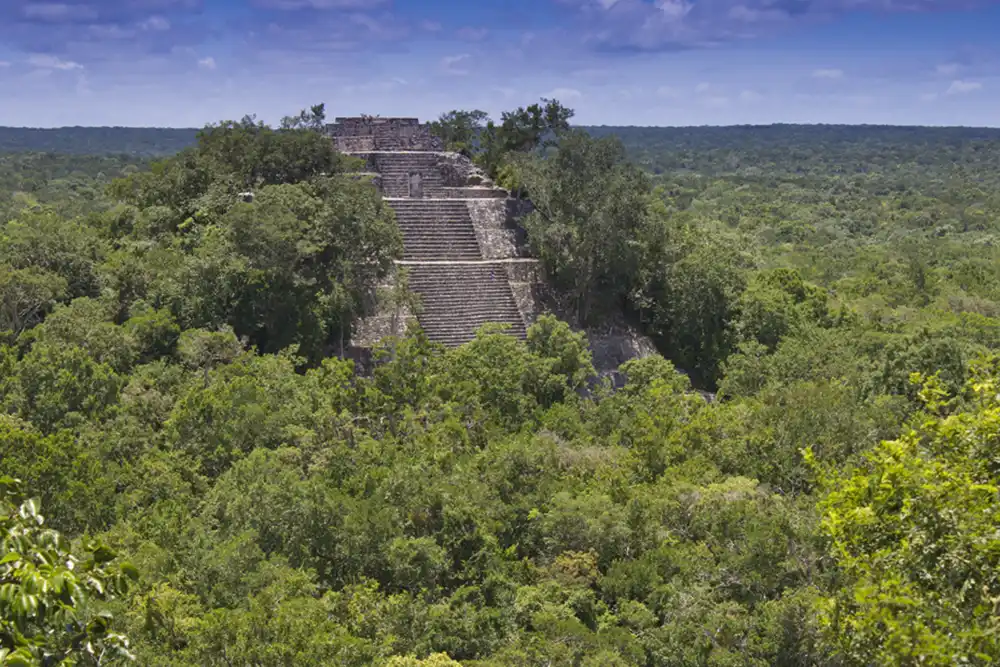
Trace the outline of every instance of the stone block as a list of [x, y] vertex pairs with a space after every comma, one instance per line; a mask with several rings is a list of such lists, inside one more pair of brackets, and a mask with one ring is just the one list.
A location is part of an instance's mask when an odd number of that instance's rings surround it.
[[522, 261], [507, 262], [506, 267], [508, 280], [513, 284], [523, 284], [536, 286], [544, 284], [544, 272], [540, 263], [536, 260], [524, 260]]
[[417, 118], [385, 118], [370, 116], [337, 118], [335, 123], [327, 126], [327, 132], [333, 137], [339, 150], [347, 152], [378, 150], [410, 150], [433, 151], [444, 149], [442, 141], [431, 134], [429, 126], [420, 124]]
[[446, 187], [459, 187], [478, 186], [493, 187], [493, 184], [483, 171], [479, 168], [466, 156], [453, 152], [441, 152], [438, 156], [438, 167], [441, 173]]
[[485, 259], [508, 259], [528, 256], [527, 239], [524, 231], [510, 212], [517, 209], [509, 199], [486, 198], [466, 201], [470, 215]]
[[445, 187], [441, 189], [442, 197], [448, 198], [471, 199], [504, 199], [508, 196], [507, 192], [501, 189], [489, 187]]

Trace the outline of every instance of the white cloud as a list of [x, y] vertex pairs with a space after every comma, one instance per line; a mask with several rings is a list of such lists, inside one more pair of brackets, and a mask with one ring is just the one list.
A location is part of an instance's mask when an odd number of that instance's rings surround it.
[[212, 57], [206, 57], [198, 60], [197, 64], [199, 68], [207, 70], [215, 70], [217, 66], [216, 60]]
[[924, 102], [932, 102], [938, 99], [939, 96], [938, 93], [932, 93], [924, 93], [919, 96], [919, 99]]
[[839, 69], [817, 69], [812, 72], [811, 76], [814, 78], [821, 79], [835, 80], [843, 78], [844, 74], [843, 70]]
[[655, 5], [665, 16], [671, 19], [681, 19], [687, 15], [693, 7], [693, 3], [683, 0], [656, 0]]
[[443, 28], [442, 24], [436, 21], [429, 20], [425, 20], [420, 23], [420, 28], [428, 32], [440, 32]]
[[946, 92], [947, 95], [964, 94], [979, 91], [983, 88], [982, 84], [978, 82], [959, 80], [954, 80], [951, 84]]
[[936, 67], [935, 70], [938, 74], [949, 76], [955, 75], [959, 71], [960, 67], [957, 63], [946, 63], [945, 64], [941, 64]]
[[679, 99], [681, 96], [679, 91], [673, 87], [664, 85], [659, 87], [656, 91], [656, 96], [661, 98], [668, 99]]
[[711, 84], [706, 82], [702, 82], [697, 84], [695, 88], [695, 92], [700, 94], [708, 92], [711, 88]]
[[541, 96], [547, 99], [556, 99], [554, 100], [564, 101], [581, 98], [583, 96], [580, 90], [570, 88], [561, 87], [551, 90]]
[[97, 19], [97, 12], [90, 6], [83, 4], [37, 2], [26, 4], [21, 11], [25, 19], [49, 22], [89, 21]]
[[7, 61], [0, 61], [0, 69], [7, 68], [11, 66], [11, 63]]
[[41, 54], [30, 55], [27, 62], [32, 66], [39, 69], [50, 70], [60, 70], [67, 71], [71, 70], [84, 69], [83, 65], [73, 61], [63, 60], [53, 55]]
[[471, 54], [460, 54], [456, 55], [443, 57], [441, 61], [441, 67], [446, 73], [457, 75], [465, 75], [470, 73], [468, 68], [460, 66], [471, 58]]
[[156, 16], [154, 15], [139, 24], [142, 29], [152, 31], [165, 31], [170, 29], [171, 23], [165, 18], [161, 16]]
[[729, 10], [727, 16], [731, 19], [740, 23], [758, 24], [766, 21], [779, 22], [787, 20], [788, 15], [780, 9], [764, 8], [751, 8], [744, 5], [736, 5]]
[[290, 10], [313, 9], [324, 10], [328, 9], [343, 10], [364, 10], [385, 4], [386, 0], [256, 0], [254, 4], [260, 7], [273, 9]]
[[744, 90], [740, 93], [739, 98], [741, 102], [750, 103], [761, 101], [764, 97], [759, 93], [752, 90]]

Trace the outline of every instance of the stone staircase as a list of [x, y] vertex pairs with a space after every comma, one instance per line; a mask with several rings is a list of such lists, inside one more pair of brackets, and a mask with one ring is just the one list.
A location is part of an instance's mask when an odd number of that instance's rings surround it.
[[410, 289], [420, 296], [423, 308], [417, 319], [430, 339], [448, 346], [457, 346], [471, 340], [479, 327], [488, 322], [506, 323], [511, 325], [507, 332], [522, 340], [526, 338], [525, 325], [513, 297], [505, 268], [502, 263], [480, 262], [467, 264], [408, 264]]
[[481, 260], [482, 256], [466, 201], [451, 199], [393, 199], [388, 201], [395, 211], [397, 222], [402, 232], [404, 243], [403, 259], [408, 261], [431, 260]]
[[409, 151], [405, 152], [381, 152], [372, 154], [375, 167], [382, 177], [384, 197], [411, 197], [409, 178], [410, 174], [420, 174], [420, 185], [423, 197], [434, 197], [443, 195], [444, 181], [437, 167], [437, 157], [435, 153]]
[[[334, 140], [349, 153], [366, 160], [369, 170], [378, 173], [382, 195], [394, 209], [404, 242], [404, 256], [398, 264], [409, 270], [409, 288], [420, 297], [421, 306], [417, 319], [430, 339], [448, 346], [458, 346], [472, 339], [480, 326], [491, 322], [509, 324], [508, 333], [521, 339], [526, 338], [526, 326], [511, 284], [508, 261], [514, 258], [487, 260], [480, 244], [480, 235], [487, 244], [497, 230], [486, 230], [479, 213], [476, 224], [469, 210], [488, 196], [506, 199], [508, 194], [501, 190], [496, 192], [479, 180], [473, 182], [447, 183], [442, 143], [414, 118], [339, 118], [329, 129]], [[379, 336], [388, 334], [377, 316], [369, 320], [371, 330], [364, 340], [374, 342]], [[493, 218], [487, 226], [497, 224]]]
[[402, 146], [395, 128], [388, 126], [375, 126], [372, 133], [375, 145], [379, 146], [381, 150], [399, 150]]

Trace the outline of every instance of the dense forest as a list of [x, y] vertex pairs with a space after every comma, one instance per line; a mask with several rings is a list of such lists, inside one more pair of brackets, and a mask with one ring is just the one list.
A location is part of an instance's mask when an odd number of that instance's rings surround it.
[[[570, 110], [546, 100], [490, 120], [482, 112], [449, 111], [434, 130], [537, 209], [523, 221], [535, 254], [584, 325], [622, 311], [655, 339], [663, 355], [630, 361], [619, 390], [595, 381], [584, 334], [550, 316], [539, 318], [523, 342], [488, 327], [462, 348], [442, 349], [417, 331], [381, 343], [374, 372], [364, 377], [340, 353], [372, 290], [384, 280], [402, 246], [391, 210], [320, 133], [322, 106], [270, 128], [250, 118], [208, 126], [180, 153], [139, 135], [132, 150], [36, 152], [49, 146], [10, 141], [0, 172], [0, 665], [297, 666], [829, 666], [994, 664], [1000, 657], [1000, 469], [996, 452], [1000, 409], [1000, 133], [983, 130], [809, 127], [578, 130]], [[717, 392], [709, 403], [694, 388]]]
[[124, 154], [142, 157], [160, 157], [173, 155], [197, 142], [197, 129], [171, 128], [90, 127], [30, 128], [0, 127], [0, 153], [27, 152], [48, 152], [66, 155], [80, 155], [91, 156]]

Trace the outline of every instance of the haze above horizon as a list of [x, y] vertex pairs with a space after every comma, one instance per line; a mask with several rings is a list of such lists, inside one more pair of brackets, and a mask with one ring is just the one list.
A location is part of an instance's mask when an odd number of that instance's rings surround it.
[[9, 92], [0, 106], [0, 125], [27, 127], [93, 126], [192, 127], [254, 113], [268, 123], [316, 102], [326, 102], [331, 116], [365, 113], [430, 119], [452, 108], [479, 108], [495, 113], [551, 96], [576, 109], [577, 124], [670, 126], [792, 123], [927, 125], [997, 127], [1000, 123], [1000, 50], [989, 26], [1000, 26], [1000, 0], [509, 0], [472, 3], [444, 0], [67, 0], [56, 2], [12, 0], [0, 7], [0, 87]]

